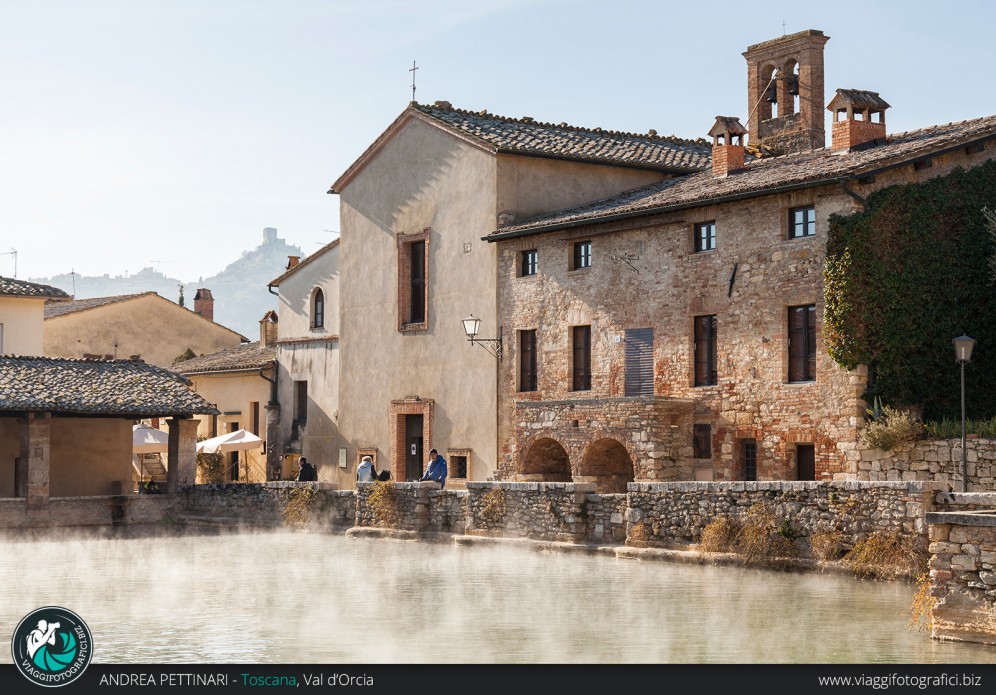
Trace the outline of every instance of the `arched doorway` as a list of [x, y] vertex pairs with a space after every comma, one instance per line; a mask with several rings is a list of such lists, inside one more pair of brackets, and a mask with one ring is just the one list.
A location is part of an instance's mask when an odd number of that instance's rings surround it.
[[589, 446], [581, 463], [579, 480], [596, 483], [598, 493], [613, 493], [626, 492], [627, 483], [634, 481], [634, 468], [632, 459], [624, 446], [614, 439], [606, 438], [595, 441]]
[[518, 477], [523, 480], [550, 482], [572, 482], [569, 457], [566, 451], [556, 440], [549, 438], [542, 438], [537, 440], [530, 445], [523, 458]]

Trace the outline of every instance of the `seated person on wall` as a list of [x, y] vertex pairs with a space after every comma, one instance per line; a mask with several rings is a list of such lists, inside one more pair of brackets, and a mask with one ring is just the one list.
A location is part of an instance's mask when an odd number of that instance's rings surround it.
[[306, 458], [302, 456], [299, 462], [300, 466], [297, 478], [297, 481], [303, 482], [310, 481], [317, 481], [317, 470], [315, 466], [308, 462]]
[[376, 470], [374, 468], [371, 455], [363, 456], [360, 464], [357, 469], [357, 482], [372, 482], [378, 479]]
[[430, 457], [429, 464], [420, 481], [435, 481], [440, 483], [440, 489], [444, 488], [447, 475], [447, 462], [440, 456], [435, 448], [429, 451]]

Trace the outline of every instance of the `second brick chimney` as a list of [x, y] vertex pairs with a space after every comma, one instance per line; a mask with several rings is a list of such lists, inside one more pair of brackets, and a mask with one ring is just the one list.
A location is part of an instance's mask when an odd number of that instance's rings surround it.
[[827, 107], [833, 114], [832, 133], [832, 152], [845, 152], [885, 143], [887, 138], [884, 112], [891, 106], [882, 99], [877, 92], [858, 90], [839, 89]]
[[708, 134], [713, 137], [712, 162], [712, 169], [714, 177], [724, 177], [735, 171], [743, 168], [745, 163], [745, 150], [742, 137], [748, 132], [739, 121], [738, 117], [730, 117], [716, 116], [716, 122]]
[[205, 288], [199, 288], [196, 292], [194, 299], [194, 312], [208, 320], [213, 321], [213, 308], [214, 300], [211, 291]]

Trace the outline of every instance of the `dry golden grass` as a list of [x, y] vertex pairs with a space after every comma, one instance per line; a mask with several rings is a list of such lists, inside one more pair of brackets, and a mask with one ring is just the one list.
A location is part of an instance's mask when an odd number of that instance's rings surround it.
[[826, 562], [839, 560], [844, 554], [847, 551], [843, 544], [843, 533], [837, 529], [833, 531], [821, 531], [810, 534], [809, 541], [815, 559]]
[[779, 528], [784, 526], [785, 522], [777, 516], [769, 505], [758, 503], [750, 508], [742, 521], [740, 530], [737, 536], [737, 547], [745, 564], [770, 564], [778, 558], [791, 558], [799, 556], [794, 540], [779, 533]]
[[700, 541], [700, 549], [707, 552], [730, 552], [736, 550], [736, 541], [740, 528], [730, 517], [724, 515], [716, 518], [702, 530]]
[[852, 571], [861, 576], [883, 579], [911, 578], [920, 576], [927, 572], [927, 556], [917, 535], [911, 534], [905, 535], [898, 531], [877, 531], [864, 540], [859, 542], [843, 559], [844, 564]]
[[932, 628], [932, 610], [936, 602], [935, 597], [930, 594], [931, 583], [929, 574], [924, 573], [917, 580], [917, 591], [909, 607], [910, 617], [907, 623], [909, 629], [916, 629], [922, 632], [930, 632]]
[[392, 528], [399, 528], [401, 521], [401, 514], [397, 497], [394, 486], [390, 481], [376, 481], [368, 497], [368, 503], [373, 513], [375, 523], [381, 527]]

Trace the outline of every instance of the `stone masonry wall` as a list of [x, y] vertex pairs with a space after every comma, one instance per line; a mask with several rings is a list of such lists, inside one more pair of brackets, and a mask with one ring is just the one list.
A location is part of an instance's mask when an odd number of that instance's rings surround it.
[[184, 513], [227, 517], [265, 524], [276, 524], [282, 521], [283, 513], [295, 493], [301, 490], [310, 490], [314, 492], [314, 511], [318, 519], [333, 528], [353, 527], [355, 520], [355, 493], [349, 490], [341, 491], [333, 485], [322, 483], [269, 482], [265, 483], [239, 483], [181, 486], [177, 496], [177, 508]]
[[641, 524], [652, 540], [663, 543], [697, 543], [704, 527], [720, 516], [743, 517], [754, 504], [769, 504], [776, 515], [787, 520], [792, 531], [799, 537], [806, 537], [816, 532], [842, 531], [844, 546], [851, 546], [876, 531], [891, 531], [907, 534], [926, 534], [925, 512], [932, 508], [934, 489], [932, 484], [916, 482], [895, 483], [827, 482], [737, 482], [733, 483], [634, 483], [629, 486], [627, 520], [627, 537], [633, 536], [634, 526]]
[[[357, 483], [355, 525], [361, 527], [387, 527], [418, 532], [463, 533], [465, 521], [463, 505], [464, 492], [440, 490], [437, 482], [407, 482], [392, 484], [389, 488], [390, 500], [383, 503], [387, 507], [378, 509], [377, 505], [371, 502], [371, 494], [377, 489], [378, 483]], [[389, 525], [385, 516], [393, 516], [395, 521]]]
[[933, 637], [937, 638], [996, 644], [996, 516], [991, 508], [988, 512], [956, 512], [934, 513], [928, 515], [931, 559], [930, 566], [931, 595], [934, 601], [931, 611]]
[[589, 542], [611, 544], [624, 542], [626, 538], [626, 524], [627, 494], [587, 494], [585, 501], [585, 508], [587, 525], [586, 530], [586, 538]]
[[[883, 481], [928, 481], [951, 484], [956, 491], [962, 491], [962, 457], [961, 438], [937, 440], [921, 440], [904, 446], [893, 452], [885, 452], [874, 449], [861, 449], [856, 478], [860, 480]], [[996, 490], [996, 440], [973, 438], [967, 440], [966, 454], [968, 473], [969, 491], [985, 491]]]
[[588, 535], [586, 503], [589, 495], [595, 492], [595, 484], [518, 482], [467, 482], [467, 534], [511, 536], [563, 541], [585, 540]]

